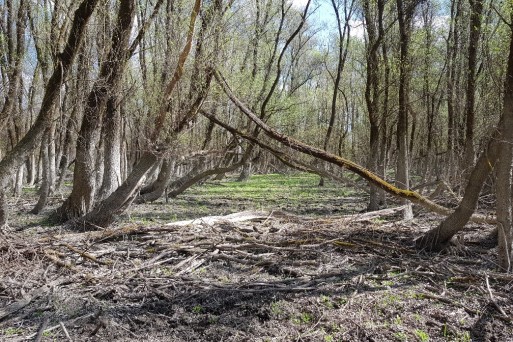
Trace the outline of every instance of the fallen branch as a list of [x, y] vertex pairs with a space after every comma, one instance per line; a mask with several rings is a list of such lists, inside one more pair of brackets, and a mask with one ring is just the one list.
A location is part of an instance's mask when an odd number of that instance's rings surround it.
[[[419, 205], [435, 213], [446, 216], [452, 214], [453, 210], [440, 205], [426, 198], [415, 191], [400, 189], [387, 182], [372, 172], [350, 160], [330, 153], [319, 148], [314, 147], [281, 133], [270, 127], [242, 102], [236, 97], [219, 71], [214, 70], [214, 77], [225, 93], [236, 106], [271, 138], [297, 151], [304, 153], [346, 169], [362, 177], [374, 185], [395, 196], [402, 198]], [[495, 224], [497, 218], [475, 214], [470, 217], [470, 221], [478, 223], [484, 223]]]
[[112, 264], [112, 261], [109, 260], [107, 261], [98, 260], [95, 256], [91, 254], [80, 250], [68, 244], [63, 244], [65, 247], [78, 254], [84, 258], [92, 261], [102, 265], [108, 265]]
[[493, 305], [501, 315], [505, 318], [509, 318], [509, 317], [503, 309], [503, 308], [498, 305], [493, 295], [492, 290], [490, 285], [488, 276], [485, 276], [485, 278], [487, 289], [490, 299], [490, 300]]
[[240, 212], [224, 216], [210, 216], [202, 217], [197, 219], [182, 221], [175, 222], [166, 224], [166, 226], [179, 227], [187, 226], [192, 225], [212, 225], [220, 223], [225, 223], [227, 222], [232, 223], [265, 219], [266, 219], [271, 215], [266, 212], [246, 211], [244, 212]]
[[23, 298], [15, 302], [0, 309], [0, 321], [6, 317], [24, 308], [34, 300], [44, 295], [50, 291], [51, 287], [58, 285], [65, 281], [60, 278], [31, 291]]
[[389, 208], [370, 212], [364, 213], [354, 214], [341, 216], [343, 217], [341, 218], [352, 222], [358, 222], [367, 221], [378, 218], [382, 216], [386, 216], [394, 214], [402, 210], [407, 206], [398, 206], [400, 207]]

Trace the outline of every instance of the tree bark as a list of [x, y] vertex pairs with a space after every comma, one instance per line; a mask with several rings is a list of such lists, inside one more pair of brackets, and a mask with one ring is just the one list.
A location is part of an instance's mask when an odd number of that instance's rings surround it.
[[474, 148], [475, 103], [476, 80], [478, 48], [481, 31], [481, 27], [483, 7], [483, 0], [470, 0], [471, 13], [470, 18], [470, 33], [468, 51], [467, 87], [466, 90], [465, 115], [465, 123], [466, 127], [465, 138], [465, 147], [463, 165], [469, 166], [474, 164], [475, 153]]
[[54, 128], [52, 124], [45, 132], [41, 146], [42, 168], [42, 177], [41, 184], [39, 190], [39, 197], [38, 201], [35, 206], [30, 212], [34, 214], [39, 214], [45, 206], [50, 195], [52, 191], [52, 182], [54, 181], [54, 177], [52, 175], [52, 169], [49, 165], [52, 163], [51, 158], [55, 163], [55, 156], [51, 152], [51, 148], [50, 146], [54, 136], [53, 132]]
[[6, 202], [5, 193], [3, 189], [0, 189], [0, 230], [6, 226], [7, 226], [7, 206]]
[[[12, 69], [9, 75], [9, 81], [4, 103], [2, 108], [0, 111], [0, 131], [4, 130], [15, 108], [16, 102], [19, 96], [21, 90], [22, 76], [25, 47], [25, 32], [27, 20], [27, 7], [26, 0], [20, 0], [16, 22], [16, 34], [14, 38], [11, 32], [9, 32], [12, 26], [13, 17], [12, 16], [12, 1], [8, 1], [8, 14], [8, 21], [7, 25], [8, 37], [9, 63]], [[14, 42], [16, 42], [16, 49], [14, 46]]]
[[[497, 217], [498, 239], [498, 261], [499, 266], [502, 270], [507, 272], [511, 271], [513, 267], [512, 262], [513, 221], [512, 174], [513, 150], [513, 27], [509, 27], [512, 29], [508, 64], [505, 83], [505, 89], [503, 109], [503, 115], [504, 119], [503, 124], [503, 135], [500, 140], [501, 146], [501, 150], [498, 158], [496, 196], [497, 200]], [[513, 19], [513, 10], [512, 8], [510, 18]]]
[[[385, 32], [381, 29], [383, 24], [384, 1], [380, 0], [376, 1], [376, 8], [377, 14], [373, 15], [373, 11], [371, 7], [371, 1], [366, 0], [363, 5], [366, 29], [368, 38], [368, 45], [366, 55], [367, 64], [366, 71], [365, 100], [369, 121], [369, 154], [367, 158], [367, 168], [373, 172], [378, 173], [379, 155], [380, 151], [379, 147], [380, 139], [380, 121], [384, 120], [383, 115], [385, 114], [380, 111], [381, 93], [380, 74], [381, 66], [379, 62], [379, 49], [383, 42]], [[374, 211], [380, 209], [380, 189], [371, 183], [369, 201], [367, 208], [368, 211]]]
[[103, 146], [104, 150], [104, 159], [103, 180], [97, 200], [100, 201], [108, 197], [122, 183], [121, 172], [121, 118], [119, 109], [117, 107], [117, 96], [112, 95], [107, 102], [106, 114], [103, 122], [104, 128], [104, 142]]

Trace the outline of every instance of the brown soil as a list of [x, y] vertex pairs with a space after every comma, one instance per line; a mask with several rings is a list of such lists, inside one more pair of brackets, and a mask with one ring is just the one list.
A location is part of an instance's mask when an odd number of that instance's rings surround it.
[[19, 341], [33, 338], [40, 331], [43, 341], [66, 341], [66, 333], [75, 341], [513, 341], [513, 299], [511, 295], [513, 276], [495, 272], [495, 248], [488, 249], [476, 242], [493, 227], [472, 226], [460, 237], [461, 244], [442, 254], [421, 254], [412, 248], [414, 239], [440, 219], [419, 212], [413, 222], [403, 222], [393, 216], [369, 219], [350, 217], [307, 217], [280, 213], [263, 219], [234, 223], [198, 224], [181, 227], [174, 226], [125, 224], [103, 231], [81, 233], [62, 227], [28, 229], [5, 232], [0, 237], [0, 341]]

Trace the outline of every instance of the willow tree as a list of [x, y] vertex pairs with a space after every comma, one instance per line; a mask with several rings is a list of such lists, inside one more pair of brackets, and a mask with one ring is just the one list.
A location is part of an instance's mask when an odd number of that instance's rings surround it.
[[30, 153], [34, 151], [40, 143], [44, 133], [51, 124], [55, 116], [54, 106], [58, 100], [63, 82], [69, 74], [71, 67], [79, 49], [85, 34], [86, 27], [96, 7], [98, 0], [84, 0], [78, 7], [74, 15], [72, 25], [68, 35], [68, 39], [62, 51], [58, 54], [53, 66], [53, 72], [46, 83], [43, 97], [39, 113], [34, 123], [23, 137], [0, 161], [0, 199], [1, 200], [8, 185], [12, 172], [22, 165]]
[[97, 146], [100, 138], [99, 130], [106, 107], [107, 101], [112, 94], [117, 91], [126, 65], [130, 57], [129, 42], [135, 15], [135, 0], [120, 0], [116, 23], [111, 38], [111, 45], [108, 55], [101, 65], [99, 75], [87, 97], [81, 126], [77, 141], [76, 154], [72, 191], [69, 197], [58, 211], [58, 218], [63, 222], [73, 218], [79, 217], [90, 211], [94, 206], [97, 189], [96, 178], [97, 167], [96, 162]]

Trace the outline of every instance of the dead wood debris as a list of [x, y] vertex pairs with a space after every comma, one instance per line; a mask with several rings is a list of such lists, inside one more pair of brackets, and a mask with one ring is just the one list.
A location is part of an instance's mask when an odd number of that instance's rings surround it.
[[[494, 272], [480, 257], [470, 258], [454, 255], [420, 255], [406, 241], [412, 241], [412, 228], [402, 223], [384, 222], [368, 225], [383, 215], [394, 215], [399, 207], [376, 213], [317, 219], [296, 216], [284, 213], [244, 212], [222, 217], [211, 217], [154, 227], [129, 226], [84, 233], [44, 234], [30, 238], [16, 234], [2, 236], [0, 247], [2, 272], [0, 276], [0, 329], [23, 322], [31, 328], [19, 337], [34, 338], [48, 332], [60, 333], [63, 339], [74, 340], [81, 328], [86, 336], [106, 334], [112, 329], [117, 329], [134, 338], [141, 338], [141, 333], [130, 328], [134, 323], [115, 315], [111, 309], [120, 303], [127, 307], [159, 297], [169, 304], [186, 306], [207, 292], [212, 297], [239, 294], [320, 293], [329, 289], [347, 289], [347, 300], [341, 308], [345, 310], [362, 302], [369, 293], [390, 292], [407, 285], [430, 284], [404, 296], [436, 301], [453, 308], [463, 308], [469, 315], [480, 316], [488, 302], [496, 308], [494, 316], [510, 324], [513, 305], [509, 292], [513, 276]], [[459, 287], [488, 289], [483, 295], [464, 302]], [[61, 306], [73, 298], [82, 304], [67, 313]], [[310, 336], [322, 320], [322, 312], [315, 324], [299, 336]], [[29, 314], [42, 308], [49, 314], [36, 320]], [[110, 310], [98, 314], [101, 303], [109, 303]]]

